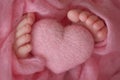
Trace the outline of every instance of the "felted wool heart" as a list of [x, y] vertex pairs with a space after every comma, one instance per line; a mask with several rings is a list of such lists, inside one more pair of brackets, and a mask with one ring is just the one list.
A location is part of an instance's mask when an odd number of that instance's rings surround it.
[[82, 26], [78, 25], [71, 25], [64, 27], [59, 23], [55, 20], [51, 19], [44, 19], [37, 22], [36, 23], [33, 27], [32, 36], [33, 36], [32, 41], [33, 48], [33, 52], [32, 52], [34, 56], [39, 57], [43, 57], [46, 61], [46, 65], [51, 71], [55, 73], [59, 73], [64, 72], [75, 67], [76, 66], [81, 64], [85, 62], [91, 55], [93, 51], [94, 45], [94, 41], [92, 36], [90, 32]]

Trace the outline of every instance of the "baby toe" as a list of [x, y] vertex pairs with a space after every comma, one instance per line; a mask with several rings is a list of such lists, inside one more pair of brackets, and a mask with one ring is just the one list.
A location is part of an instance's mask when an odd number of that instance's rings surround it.
[[92, 15], [90, 12], [86, 11], [82, 11], [79, 15], [79, 17], [80, 21], [85, 22], [90, 15]]
[[72, 22], [76, 22], [75, 23], [79, 21], [79, 16], [80, 10], [74, 9], [72, 10], [70, 10], [67, 15], [68, 19], [72, 21]]
[[98, 31], [104, 27], [105, 27], [105, 25], [103, 21], [101, 20], [96, 21], [93, 25], [93, 27], [94, 31]]
[[34, 13], [28, 13], [27, 15], [27, 19], [26, 17], [28, 24], [32, 25], [33, 24], [35, 20], [35, 16]]
[[29, 54], [30, 51], [31, 53], [32, 47], [30, 44], [25, 44], [27, 45], [21, 46], [20, 49], [19, 47], [17, 52], [16, 55], [20, 58], [24, 58], [28, 56]]
[[17, 29], [18, 30], [22, 27], [26, 25], [27, 24], [32, 25], [33, 24], [35, 20], [35, 16], [34, 13], [27, 13], [29, 14], [25, 15], [24, 19], [18, 24]]
[[23, 35], [31, 32], [31, 25], [27, 24], [25, 25], [16, 32], [16, 38], [17, 38]]
[[95, 40], [96, 42], [100, 42], [105, 40], [107, 36], [107, 29], [108, 28], [104, 27], [99, 31], [97, 32], [95, 36]]
[[87, 26], [92, 26], [98, 19], [98, 17], [94, 15], [90, 15], [92, 16], [89, 16], [85, 23], [86, 23]]
[[26, 34], [20, 37], [16, 40], [16, 47], [19, 47], [25, 44], [30, 42], [31, 40], [31, 35], [30, 34]]

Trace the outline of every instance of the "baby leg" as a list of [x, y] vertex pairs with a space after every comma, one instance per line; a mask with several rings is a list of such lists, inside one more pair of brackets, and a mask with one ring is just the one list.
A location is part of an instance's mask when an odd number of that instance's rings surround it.
[[28, 56], [30, 51], [32, 50], [32, 47], [30, 43], [31, 39], [31, 33], [30, 35], [31, 31], [31, 27], [35, 19], [35, 17], [33, 13], [29, 13], [25, 15], [23, 19], [18, 25], [16, 29], [15, 44], [14, 43], [16, 54], [19, 58], [24, 58]]
[[85, 11], [74, 9], [69, 11], [67, 17], [68, 15], [69, 20], [70, 20], [75, 23], [80, 22], [82, 24], [92, 33], [95, 40], [95, 42], [100, 42], [106, 39], [107, 35], [107, 28], [103, 21], [104, 20], [102, 20], [97, 16], [88, 11]]

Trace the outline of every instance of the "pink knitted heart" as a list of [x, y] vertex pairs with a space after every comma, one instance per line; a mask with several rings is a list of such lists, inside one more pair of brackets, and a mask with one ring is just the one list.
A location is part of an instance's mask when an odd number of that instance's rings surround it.
[[84, 28], [80, 26], [76, 25], [72, 25], [64, 27], [61, 25], [56, 21], [52, 19], [43, 19], [45, 20], [40, 20], [40, 21], [36, 23], [33, 29], [33, 38], [32, 42], [33, 46], [33, 54], [38, 57], [42, 57], [45, 58], [46, 62], [46, 66], [52, 71], [56, 73], [60, 73], [68, 70], [78, 65], [83, 63], [84, 62], [89, 58], [92, 53], [94, 45], [94, 42], [90, 32]]

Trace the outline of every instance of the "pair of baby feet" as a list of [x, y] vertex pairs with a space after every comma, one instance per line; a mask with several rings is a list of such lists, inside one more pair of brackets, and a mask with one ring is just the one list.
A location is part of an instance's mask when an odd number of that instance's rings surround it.
[[[97, 16], [88, 11], [82, 10], [72, 9], [74, 10], [70, 10], [67, 15], [68, 19], [72, 22], [75, 23], [79, 23], [86, 27], [92, 34], [94, 38], [95, 43], [96, 42], [100, 42], [104, 40], [105, 40], [105, 39], [107, 36], [107, 28], [103, 20], [102, 20]], [[15, 43], [14, 47], [15, 46], [16, 55], [20, 58], [24, 58], [28, 56], [32, 49], [32, 46], [30, 42], [31, 42], [31, 34], [30, 34], [32, 30], [31, 31], [32, 24], [33, 24], [35, 20], [35, 16], [34, 13], [27, 13], [23, 18], [23, 19], [18, 25], [16, 29]]]

